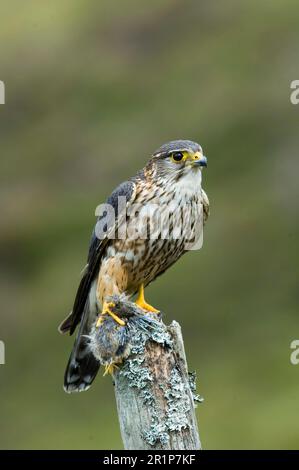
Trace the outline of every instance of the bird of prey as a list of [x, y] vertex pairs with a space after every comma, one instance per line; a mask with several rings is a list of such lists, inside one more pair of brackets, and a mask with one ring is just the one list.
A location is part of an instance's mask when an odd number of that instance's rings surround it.
[[[88, 340], [88, 336], [95, 325], [100, 329], [105, 315], [110, 315], [117, 324], [124, 327], [125, 321], [113, 312], [109, 298], [116, 295], [125, 295], [128, 299], [137, 294], [136, 304], [141, 308], [150, 312], [160, 311], [146, 302], [144, 296], [144, 288], [172, 265], [189, 249], [190, 240], [194, 243], [195, 232], [202, 229], [202, 224], [197, 225], [201, 216], [204, 224], [209, 214], [209, 203], [208, 198], [201, 185], [202, 177], [202, 168], [207, 166], [207, 160], [199, 144], [188, 140], [176, 140], [163, 145], [153, 153], [145, 167], [133, 177], [119, 185], [112, 193], [106, 202], [113, 210], [115, 217], [105, 219], [105, 213], [100, 216], [94, 229], [90, 243], [87, 261], [76, 295], [72, 311], [59, 327], [60, 332], [73, 334], [77, 326], [80, 325], [74, 345], [67, 366], [64, 379], [64, 388], [66, 392], [71, 392], [87, 390], [92, 383], [101, 364], [92, 354]], [[146, 227], [146, 234], [137, 231], [137, 237], [133, 230], [141, 220], [142, 228]], [[123, 231], [120, 236], [118, 230], [126, 223], [130, 230]], [[119, 209], [119, 200], [125, 201], [125, 211]], [[99, 237], [99, 227], [104, 219], [104, 228]], [[154, 224], [154, 237], [150, 231]]]

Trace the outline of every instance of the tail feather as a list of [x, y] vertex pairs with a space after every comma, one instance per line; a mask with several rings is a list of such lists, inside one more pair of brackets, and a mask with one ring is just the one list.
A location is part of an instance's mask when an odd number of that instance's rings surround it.
[[66, 368], [64, 379], [64, 389], [67, 393], [84, 391], [88, 389], [92, 383], [97, 373], [101, 363], [94, 357], [90, 349], [88, 338], [85, 336], [90, 333], [93, 322], [94, 323], [96, 316], [96, 309], [92, 308], [90, 303], [90, 299], [87, 299], [79, 330]]
[[63, 322], [59, 325], [58, 330], [61, 334], [65, 334], [70, 331], [72, 324], [73, 320], [72, 316], [72, 312], [62, 321]]

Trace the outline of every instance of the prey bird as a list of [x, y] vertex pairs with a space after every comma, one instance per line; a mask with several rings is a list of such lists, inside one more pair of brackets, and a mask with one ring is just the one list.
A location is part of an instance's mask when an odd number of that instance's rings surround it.
[[165, 335], [165, 329], [161, 321], [157, 320], [156, 314], [144, 311], [135, 303], [128, 301], [124, 295], [119, 296], [115, 295], [110, 298], [109, 309], [117, 315], [119, 319], [123, 319], [125, 324], [121, 325], [110, 315], [105, 314], [100, 316], [100, 328], [95, 324], [88, 338], [91, 350], [94, 356], [105, 369], [104, 375], [108, 374], [113, 374], [130, 354], [133, 346], [137, 344], [139, 349], [142, 338], [140, 335], [140, 331], [145, 338], [152, 338], [154, 333], [156, 340], [160, 337], [160, 344], [166, 340], [166, 345], [168, 339]]
[[[209, 216], [209, 200], [201, 185], [202, 179], [202, 168], [207, 166], [207, 160], [199, 144], [188, 140], [176, 140], [163, 145], [153, 153], [145, 167], [133, 177], [119, 185], [112, 193], [106, 202], [113, 210], [115, 217], [106, 219], [104, 213], [99, 217], [91, 238], [86, 265], [77, 292], [72, 311], [59, 327], [60, 332], [73, 334], [77, 326], [80, 325], [67, 366], [64, 379], [65, 392], [86, 391], [92, 383], [98, 371], [100, 364], [91, 351], [88, 337], [94, 327], [101, 328], [105, 314], [109, 315], [119, 327], [125, 326], [125, 318], [121, 318], [115, 314], [110, 296], [121, 295], [129, 299], [137, 293], [136, 304], [143, 310], [154, 313], [160, 313], [157, 309], [145, 301], [144, 288], [170, 267], [185, 253], [190, 250], [202, 234], [203, 226]], [[146, 234], [138, 232], [132, 233], [139, 223]], [[119, 209], [119, 200], [125, 201], [125, 211]], [[125, 231], [121, 230], [124, 224], [131, 229]], [[154, 233], [149, 233], [154, 226]]]

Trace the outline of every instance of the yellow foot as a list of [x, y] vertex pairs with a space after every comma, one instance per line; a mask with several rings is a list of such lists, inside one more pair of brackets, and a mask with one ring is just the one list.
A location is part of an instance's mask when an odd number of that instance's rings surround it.
[[116, 369], [117, 370], [119, 367], [117, 365], [112, 363], [113, 364], [107, 365], [105, 366], [105, 370], [103, 376], [109, 375], [107, 374], [113, 375]]
[[104, 315], [101, 313], [99, 316], [99, 317], [96, 324], [96, 328], [99, 328], [103, 322], [104, 320]]
[[141, 308], [154, 313], [159, 313], [159, 310], [158, 310], [146, 302], [144, 296], [144, 286], [142, 283], [141, 285], [138, 292], [138, 296], [135, 303]]
[[99, 317], [97, 322], [96, 327], [98, 327], [102, 324], [103, 320], [103, 315], [108, 314], [120, 325], [123, 326], [125, 326], [125, 322], [120, 318], [110, 309], [116, 305], [112, 302], [104, 302], [103, 305], [103, 309]]

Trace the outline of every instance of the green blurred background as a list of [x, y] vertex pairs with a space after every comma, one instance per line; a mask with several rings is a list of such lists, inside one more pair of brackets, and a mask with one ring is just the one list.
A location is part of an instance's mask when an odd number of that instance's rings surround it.
[[1, 5], [0, 50], [0, 79], [6, 83], [6, 105], [0, 106], [1, 170], [1, 304], [0, 339], [6, 343], [6, 365], [0, 366], [0, 448], [113, 449], [122, 448], [111, 381], [100, 374], [89, 392], [70, 396], [62, 392], [63, 373], [74, 338], [59, 336], [57, 326], [71, 308], [95, 220], [94, 211], [117, 184], [142, 168], [151, 152], [168, 140], [182, 138], [200, 141], [209, 160], [209, 168], [204, 173], [204, 186], [210, 198], [211, 215], [205, 231], [204, 249], [188, 254], [148, 289], [151, 302], [166, 312], [166, 321], [179, 320], [182, 325], [190, 370], [198, 370], [198, 390], [206, 401], [196, 409], [204, 448], [297, 448], [299, 443], [299, 368], [290, 364], [290, 341], [299, 337], [298, 286], [298, 197], [299, 145], [298, 126], [299, 108], [290, 103], [290, 81], [299, 78], [299, 11], [297, 0], [198, 1], [186, 0], [123, 1], [55, 0], [50, 2], [11, 0]]

